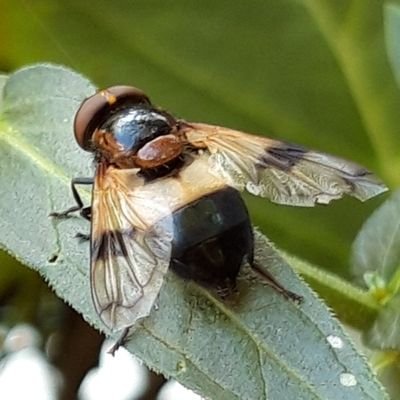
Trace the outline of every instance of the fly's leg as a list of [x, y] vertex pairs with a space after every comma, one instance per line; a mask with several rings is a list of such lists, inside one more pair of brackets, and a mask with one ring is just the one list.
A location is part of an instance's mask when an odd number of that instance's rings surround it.
[[223, 300], [223, 301], [227, 299], [235, 293], [237, 293], [237, 290], [236, 283], [235, 279], [231, 279], [227, 278], [226, 281], [216, 287], [216, 293], [221, 300]]
[[125, 344], [128, 335], [129, 329], [130, 328], [124, 328], [120, 336], [110, 349], [109, 348], [108, 353], [114, 356], [115, 352], [119, 349], [119, 347]]
[[77, 234], [76, 232], [75, 238], [77, 238], [82, 244], [82, 242], [86, 242], [90, 240], [90, 235], [88, 234], [83, 233], [79, 232]]
[[78, 177], [80, 178], [73, 178], [71, 181], [71, 190], [76, 203], [77, 204], [62, 212], [54, 212], [49, 215], [56, 218], [63, 218], [68, 217], [71, 213], [79, 211], [80, 215], [86, 220], [90, 221], [91, 217], [91, 206], [85, 207], [77, 189], [75, 185], [92, 185], [94, 181], [93, 182], [93, 178]]
[[287, 299], [293, 301], [297, 303], [301, 303], [303, 301], [303, 297], [295, 293], [288, 290], [277, 281], [272, 274], [267, 271], [266, 269], [262, 268], [254, 262], [250, 262], [251, 267], [264, 282], [279, 293], [283, 295]]
[[88, 207], [83, 207], [80, 211], [80, 216], [89, 221], [91, 221], [91, 206], [86, 206]]

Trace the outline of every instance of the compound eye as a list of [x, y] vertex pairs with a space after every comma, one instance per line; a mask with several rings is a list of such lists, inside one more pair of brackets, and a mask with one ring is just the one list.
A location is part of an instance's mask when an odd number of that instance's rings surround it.
[[137, 104], [151, 104], [149, 99], [144, 92], [137, 88], [128, 86], [114, 86], [100, 91], [83, 101], [75, 116], [74, 127], [75, 138], [80, 147], [87, 151], [94, 151], [91, 145], [91, 141], [94, 131], [104, 123], [114, 110], [128, 104], [134, 105]]

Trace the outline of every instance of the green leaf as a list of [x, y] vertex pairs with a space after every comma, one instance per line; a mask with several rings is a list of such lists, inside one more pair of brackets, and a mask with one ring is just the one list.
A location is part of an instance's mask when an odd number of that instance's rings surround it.
[[398, 190], [378, 209], [372, 215], [363, 226], [353, 245], [352, 262], [352, 270], [359, 281], [363, 280], [369, 288], [372, 295], [383, 303], [378, 315], [371, 328], [365, 334], [366, 343], [373, 348], [385, 350], [400, 350], [400, 273], [400, 190]]
[[370, 330], [364, 336], [366, 342], [369, 347], [382, 350], [395, 350], [400, 351], [400, 293], [391, 299], [382, 309]]
[[[73, 231], [84, 231], [89, 228], [79, 220], [75, 221], [74, 228], [65, 231], [65, 225], [56, 222], [49, 218], [49, 212], [68, 207], [71, 203], [69, 187], [71, 177], [76, 174], [92, 176], [91, 161], [89, 156], [80, 151], [73, 138], [72, 129], [72, 121], [75, 113], [83, 98], [94, 92], [95, 88], [81, 76], [63, 68], [49, 65], [43, 65], [39, 67], [29, 67], [12, 75], [7, 81], [1, 96], [2, 107], [0, 117], [0, 183], [2, 190], [0, 213], [2, 246], [19, 260], [38, 269], [62, 298], [58, 284], [59, 280], [67, 285], [72, 293], [87, 290], [88, 282], [79, 280], [79, 276], [87, 276], [87, 261], [78, 261], [87, 259], [86, 250], [72, 241]], [[89, 315], [93, 309], [88, 298], [79, 310]], [[74, 297], [70, 292], [66, 302], [71, 302]], [[74, 278], [84, 286], [74, 286]], [[75, 261], [75, 266], [69, 257], [70, 253]], [[63, 256], [59, 258], [62, 246]], [[66, 239], [61, 245], [61, 237]]]
[[[392, 194], [390, 198], [378, 209], [371, 216], [366, 222], [355, 239], [353, 246], [352, 257], [352, 271], [359, 282], [367, 278], [376, 289], [381, 289], [390, 285], [393, 289], [397, 289], [400, 285], [400, 278], [395, 276], [400, 269], [400, 190]], [[394, 277], [397, 282], [391, 282]], [[375, 277], [371, 281], [371, 274]]]
[[400, 374], [399, 352], [386, 352], [380, 354], [379, 358], [382, 359], [377, 361], [382, 369], [379, 374], [381, 381], [384, 382], [385, 387], [389, 393], [391, 399], [397, 399], [400, 392], [400, 382], [398, 378]]
[[397, 79], [398, 85], [400, 86], [400, 21], [400, 5], [392, 3], [385, 4], [385, 34], [386, 44], [387, 50], [392, 67], [394, 73]]
[[338, 319], [343, 323], [360, 331], [368, 329], [371, 325], [371, 321], [375, 320], [380, 309], [380, 305], [376, 299], [368, 292], [352, 284], [337, 276], [297, 258], [283, 253], [285, 259], [302, 277], [324, 300], [334, 312]]
[[[91, 3], [77, 0], [39, 0], [34, 2], [12, 1], [1, 4], [0, 15], [4, 16], [1, 26], [1, 37], [14, 40], [0, 40], [0, 61], [15, 68], [28, 63], [46, 60], [72, 65], [89, 76], [101, 87], [118, 83], [131, 84], [145, 90], [157, 104], [188, 120], [208, 122], [283, 139], [354, 160], [370, 168], [391, 185], [400, 185], [398, 150], [400, 146], [400, 98], [386, 54], [383, 30], [382, 1], [342, 0], [253, 0], [250, 7], [248, 2], [226, 0], [120, 1], [97, 0], [95, 8]], [[274, 241], [291, 253], [349, 277], [347, 262], [351, 243], [362, 223], [383, 198], [373, 200], [363, 204], [349, 198], [329, 206], [310, 209], [280, 207], [252, 198], [249, 202], [253, 220]]]
[[[288, 301], [254, 277], [250, 271], [244, 269], [238, 283], [239, 296], [225, 303], [205, 289], [169, 274], [161, 292], [157, 307], [128, 340], [128, 348], [152, 368], [174, 378], [207, 397], [217, 399], [305, 399], [387, 399], [385, 394], [364, 360], [354, 349], [352, 344], [327, 309], [297, 277], [287, 264], [261, 235], [256, 233], [256, 259], [290, 289], [305, 296], [301, 306]], [[9, 252], [42, 274], [59, 295], [79, 312], [93, 325], [102, 327], [90, 299], [87, 243], [78, 243], [74, 235], [88, 230], [87, 223], [79, 218], [56, 221], [48, 217], [50, 212], [64, 209], [72, 203], [69, 181], [72, 176], [92, 174], [89, 157], [79, 150], [73, 139], [71, 128], [73, 116], [82, 99], [93, 92], [94, 88], [86, 79], [67, 69], [48, 65], [42, 65], [18, 71], [9, 78], [3, 90], [3, 106], [0, 116], [0, 183], [3, 193], [0, 211], [0, 243]], [[84, 199], [90, 200], [88, 192]]]

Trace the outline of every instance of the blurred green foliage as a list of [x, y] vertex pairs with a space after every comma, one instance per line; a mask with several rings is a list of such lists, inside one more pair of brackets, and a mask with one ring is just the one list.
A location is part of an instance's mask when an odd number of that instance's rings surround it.
[[[103, 0], [95, 2], [38, 0], [34, 2], [20, 1], [0, 3], [0, 12], [3, 18], [0, 30], [0, 66], [10, 71], [31, 62], [52, 61], [68, 65], [88, 76], [100, 87], [119, 83], [132, 84], [145, 90], [155, 103], [186, 119], [213, 123], [296, 142], [309, 147], [346, 157], [373, 169], [390, 185], [399, 184], [400, 180], [396, 172], [400, 166], [399, 149], [400, 99], [385, 50], [382, 2], [328, 0], [237, 1], [121, 1], [111, 2]], [[349, 276], [347, 263], [351, 242], [362, 223], [381, 201], [382, 197], [364, 204], [347, 199], [325, 208], [299, 209], [272, 205], [260, 199], [248, 198], [254, 221], [280, 247], [345, 276]]]

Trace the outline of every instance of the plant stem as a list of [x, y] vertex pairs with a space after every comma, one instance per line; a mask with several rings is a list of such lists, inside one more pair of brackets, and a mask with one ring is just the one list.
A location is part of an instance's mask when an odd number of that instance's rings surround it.
[[326, 302], [332, 308], [336, 315], [343, 323], [347, 324], [356, 329], [364, 331], [368, 328], [375, 319], [380, 309], [379, 303], [375, 300], [371, 294], [337, 276], [297, 258], [286, 253], [280, 252], [286, 260], [304, 279]]

